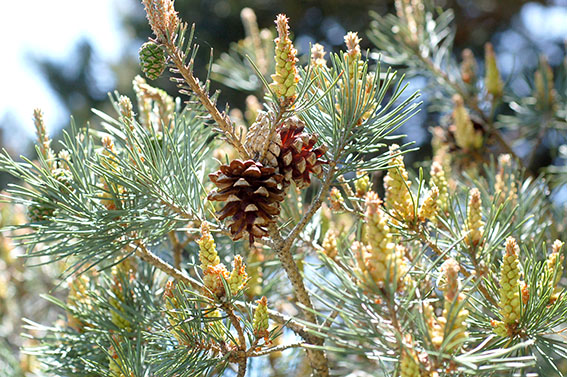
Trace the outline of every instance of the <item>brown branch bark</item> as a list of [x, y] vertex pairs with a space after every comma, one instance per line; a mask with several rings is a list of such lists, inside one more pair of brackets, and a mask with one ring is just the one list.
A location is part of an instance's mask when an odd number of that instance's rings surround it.
[[[313, 305], [303, 282], [303, 279], [294, 260], [290, 250], [291, 245], [282, 238], [276, 226], [272, 225], [269, 230], [271, 235], [274, 239], [275, 249], [277, 255], [292, 285], [293, 290], [298, 300], [303, 306], [303, 313], [306, 320], [317, 325], [317, 319], [313, 311]], [[320, 377], [325, 377], [329, 376], [328, 362], [325, 354], [322, 350], [307, 349], [307, 354], [315, 376]], [[325, 340], [308, 334], [303, 338], [308, 342], [315, 345], [322, 345]]]
[[256, 357], [266, 355], [273, 352], [278, 352], [283, 351], [290, 348], [294, 348], [301, 347], [305, 345], [305, 343], [301, 342], [297, 342], [299, 343], [293, 343], [279, 346], [266, 349], [261, 351], [255, 352], [250, 353], [249, 357]]
[[223, 310], [227, 313], [229, 320], [234, 327], [237, 332], [239, 341], [238, 348], [239, 352], [237, 356], [238, 370], [237, 377], [244, 377], [246, 373], [247, 362], [246, 345], [246, 339], [241, 325], [238, 318], [234, 313], [231, 306], [227, 304], [222, 306]]
[[[334, 176], [335, 168], [335, 164], [332, 162], [316, 198], [312, 203], [309, 209], [303, 216], [299, 222], [285, 238], [282, 237], [275, 224], [271, 224], [269, 228], [270, 235], [273, 241], [273, 247], [292, 285], [293, 290], [299, 303], [303, 306], [303, 313], [306, 320], [316, 325], [318, 324], [311, 299], [306, 289], [301, 275], [291, 253], [290, 249], [307, 224], [322, 205], [324, 196], [328, 192]], [[315, 376], [325, 377], [329, 375], [328, 361], [325, 354], [322, 350], [311, 349], [307, 349], [308, 357]], [[320, 346], [324, 344], [324, 339], [307, 334], [306, 340], [310, 343]]]
[[181, 269], [182, 257], [183, 246], [179, 241], [179, 240], [175, 231], [171, 231], [169, 234], [170, 239], [172, 244], [173, 252], [174, 267], [177, 269]]
[[152, 265], [160, 270], [164, 272], [168, 275], [193, 287], [193, 288], [200, 289], [200, 283], [189, 276], [182, 271], [172, 266], [168, 263], [152, 252], [139, 240], [135, 240], [132, 245], [127, 246], [126, 249], [129, 251], [135, 251], [136, 255], [146, 262]]

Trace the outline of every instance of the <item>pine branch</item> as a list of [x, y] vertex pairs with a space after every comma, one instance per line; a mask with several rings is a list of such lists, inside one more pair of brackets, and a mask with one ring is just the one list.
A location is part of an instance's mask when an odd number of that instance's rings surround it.
[[259, 351], [250, 353], [249, 356], [252, 357], [257, 357], [266, 355], [272, 353], [276, 352], [280, 352], [291, 348], [298, 348], [303, 347], [307, 344], [300, 342], [296, 343], [292, 343], [269, 348], [264, 350]]
[[[314, 308], [309, 294], [306, 289], [301, 275], [291, 253], [291, 247], [302, 231], [322, 205], [323, 201], [323, 195], [327, 193], [335, 174], [335, 162], [332, 161], [324, 179], [323, 184], [316, 198], [312, 203], [309, 209], [284, 240], [274, 223], [270, 225], [269, 231], [274, 243], [273, 247], [292, 285], [295, 294], [298, 300], [302, 305], [303, 313], [307, 321], [317, 326], [317, 318], [314, 312]], [[312, 366], [319, 376], [328, 376], [328, 362], [324, 352], [320, 350], [310, 349], [306, 349]], [[324, 338], [310, 336], [305, 339], [320, 347], [324, 342]]]
[[129, 245], [125, 248], [129, 252], [134, 251], [138, 257], [162, 271], [168, 275], [191, 286], [195, 288], [201, 288], [200, 283], [195, 280], [186, 274], [182, 271], [172, 266], [166, 262], [147, 248], [140, 240], [135, 240], [133, 245]]
[[[291, 243], [286, 239], [282, 238], [275, 224], [271, 224], [269, 228], [270, 235], [274, 241], [274, 250], [283, 267], [292, 286], [295, 294], [298, 300], [302, 305], [302, 309], [306, 320], [317, 325], [317, 319], [313, 311], [314, 309], [309, 295], [305, 287], [302, 277], [290, 251]], [[307, 349], [307, 354], [314, 372], [315, 376], [325, 377], [329, 375], [328, 364], [324, 351], [313, 349]], [[316, 345], [323, 345], [324, 339], [308, 335], [305, 339], [309, 342]]]
[[[182, 271], [172, 266], [148, 249], [144, 244], [139, 241], [135, 241], [133, 246], [132, 244], [125, 249], [130, 252], [135, 251], [136, 255], [146, 262], [150, 264], [168, 275], [178, 280], [183, 282], [197, 290], [203, 290], [203, 285], [189, 276]], [[308, 336], [305, 330], [305, 327], [290, 317], [288, 317], [276, 311], [268, 309], [269, 318], [271, 319], [279, 324], [287, 327], [299, 335], [305, 338]], [[250, 304], [238, 301], [233, 303], [241, 310], [245, 311]], [[253, 304], [252, 306], [253, 310], [255, 307]]]
[[187, 84], [214, 120], [226, 137], [228, 142], [237, 149], [241, 157], [245, 159], [249, 159], [250, 155], [245, 149], [236, 134], [229, 118], [226, 114], [220, 112], [216, 106], [211, 100], [205, 90], [194, 76], [190, 67], [192, 62], [187, 65], [184, 64], [185, 56], [171, 38], [168, 38], [165, 45], [169, 55], [178, 72], [183, 78]]
[[226, 304], [222, 306], [223, 310], [227, 313], [230, 323], [233, 325], [237, 332], [239, 341], [238, 348], [239, 351], [236, 357], [238, 365], [238, 370], [237, 377], [244, 377], [246, 372], [247, 363], [246, 344], [246, 339], [241, 325], [238, 318], [234, 313], [230, 305]]
[[[229, 118], [225, 113], [221, 113], [207, 92], [208, 85], [204, 87], [199, 83], [198, 79], [194, 77], [192, 69], [194, 60], [195, 50], [188, 63], [186, 62], [187, 54], [182, 49], [185, 44], [185, 33], [187, 29], [187, 24], [181, 22], [174, 7], [174, 2], [170, 0], [142, 0], [149, 23], [157, 39], [157, 42], [162, 44], [165, 48], [176, 69], [170, 70], [174, 73], [179, 73], [189, 88], [197, 97], [200, 102], [216, 123], [227, 139], [227, 141], [237, 149], [242, 158], [246, 159], [251, 158], [242, 145], [239, 138], [236, 134]], [[181, 84], [179, 79], [173, 79], [176, 83]], [[190, 44], [187, 52], [191, 50]]]
[[177, 270], [181, 269], [182, 257], [183, 248], [183, 244], [180, 243], [176, 233], [175, 231], [171, 231], [169, 234], [173, 249], [173, 255], [174, 265]]
[[[136, 240], [135, 245], [126, 248], [130, 251], [135, 251], [138, 257], [169, 275], [191, 286], [195, 289], [202, 289], [199, 282], [190, 277], [183, 272], [170, 265], [152, 252], [144, 245], [140, 242]], [[244, 376], [246, 369], [246, 359], [245, 352], [246, 342], [242, 328], [237, 318], [229, 307], [224, 306], [223, 309], [227, 312], [229, 319], [237, 331], [239, 338], [239, 355], [237, 355], [237, 361], [239, 366], [238, 373], [239, 376]], [[279, 313], [268, 309], [268, 313], [271, 319], [291, 329], [306, 339], [312, 338], [305, 331], [303, 326]], [[308, 354], [315, 359], [314, 365], [318, 366], [318, 370], [321, 376], [328, 376], [328, 368], [325, 375], [326, 359], [323, 352], [318, 350], [307, 350]], [[247, 304], [239, 302], [234, 302], [236, 306], [243, 310], [246, 308]], [[298, 275], [300, 274], [290, 253], [291, 261], [292, 262]], [[323, 356], [325, 365], [319, 360]], [[302, 290], [307, 294], [304, 285]], [[315, 344], [322, 343], [317, 339]], [[275, 350], [270, 351], [275, 353]], [[303, 284], [302, 280], [299, 281]]]

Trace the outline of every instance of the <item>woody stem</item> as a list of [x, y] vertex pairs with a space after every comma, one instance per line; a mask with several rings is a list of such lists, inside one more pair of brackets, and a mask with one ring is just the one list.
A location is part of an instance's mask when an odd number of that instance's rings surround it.
[[238, 370], [237, 377], [244, 377], [246, 372], [247, 363], [246, 348], [246, 339], [241, 325], [238, 318], [234, 313], [231, 306], [226, 304], [221, 308], [226, 312], [231, 323], [237, 331], [238, 337], [238, 350], [240, 351], [238, 357]]
[[[303, 313], [307, 321], [308, 321], [318, 326], [317, 318], [314, 312], [314, 308], [310, 296], [305, 287], [303, 279], [295, 262], [291, 253], [291, 248], [295, 239], [297, 239], [307, 224], [322, 205], [324, 194], [328, 192], [335, 173], [335, 164], [331, 161], [331, 165], [325, 177], [321, 188], [316, 198], [312, 203], [309, 209], [303, 216], [297, 225], [291, 231], [286, 238], [282, 237], [275, 224], [270, 225], [269, 230], [273, 243], [275, 251], [292, 285], [293, 290], [299, 302], [303, 307]], [[324, 352], [320, 350], [307, 349], [308, 356], [315, 375], [324, 377], [329, 375], [328, 361]], [[310, 335], [305, 338], [309, 342], [316, 345], [323, 345], [324, 341], [322, 338]]]

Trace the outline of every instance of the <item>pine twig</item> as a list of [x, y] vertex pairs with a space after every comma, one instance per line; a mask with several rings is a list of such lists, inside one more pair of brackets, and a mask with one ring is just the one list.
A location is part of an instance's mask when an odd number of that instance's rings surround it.
[[171, 209], [172, 211], [185, 219], [190, 220], [195, 220], [195, 216], [185, 211], [181, 208], [179, 207], [175, 204], [165, 200], [166, 199], [161, 199], [161, 204]]
[[125, 248], [129, 251], [134, 251], [136, 255], [144, 261], [148, 263], [162, 271], [168, 275], [174, 278], [187, 284], [196, 289], [201, 288], [199, 282], [198, 282], [182, 271], [172, 266], [148, 249], [140, 240], [136, 240], [133, 245], [129, 245]]
[[205, 90], [194, 76], [190, 66], [193, 64], [184, 65], [184, 54], [180, 51], [170, 37], [165, 43], [166, 48], [171, 59], [177, 70], [191, 90], [195, 93], [201, 103], [227, 138], [228, 142], [235, 147], [242, 158], [249, 159], [250, 155], [243, 146], [235, 132], [230, 120], [224, 112], [222, 114], [211, 100]]
[[239, 341], [238, 348], [239, 351], [237, 356], [238, 370], [237, 377], [244, 377], [246, 373], [247, 362], [246, 347], [246, 339], [241, 325], [238, 318], [234, 313], [231, 306], [227, 304], [222, 306], [223, 310], [227, 313], [229, 320], [234, 327], [237, 332]]
[[221, 113], [209, 96], [205, 87], [200, 84], [198, 79], [194, 77], [192, 69], [193, 63], [193, 58], [186, 65], [185, 61], [187, 56], [179, 47], [184, 45], [184, 40], [183, 36], [187, 28], [187, 24], [181, 22], [174, 8], [174, 0], [142, 0], [144, 5], [149, 23], [157, 39], [157, 43], [163, 44], [170, 60], [176, 68], [170, 71], [181, 74], [182, 79], [172, 79], [179, 84], [186, 83], [191, 91], [195, 94], [227, 139], [229, 143], [237, 149], [241, 157], [245, 159], [251, 158], [243, 146], [233, 127], [229, 118], [225, 113]]
[[[430, 240], [421, 232], [416, 232], [416, 233], [421, 241], [432, 249], [438, 256], [444, 255], [444, 259], [448, 259], [445, 253], [434, 243]], [[493, 304], [493, 305], [498, 306], [496, 299], [488, 291], [484, 285], [481, 280], [478, 285], [479, 290], [485, 298]], [[466, 278], [470, 278], [471, 274], [465, 267], [461, 265], [460, 271]]]
[[342, 309], [342, 305], [338, 305], [338, 309], [335, 309], [320, 326], [320, 329], [323, 329], [327, 327], [330, 327], [338, 315], [339, 314], [339, 309], [341, 309]]
[[388, 313], [390, 314], [390, 320], [392, 325], [396, 331], [398, 335], [396, 338], [397, 345], [400, 350], [400, 353], [403, 348], [403, 342], [400, 340], [404, 337], [404, 332], [400, 323], [398, 319], [397, 313], [396, 304], [394, 300], [391, 296], [387, 290], [383, 290], [383, 294], [386, 298], [386, 305], [388, 309]]
[[180, 270], [182, 261], [183, 244], [180, 243], [176, 233], [174, 229], [169, 234], [173, 249], [173, 253], [174, 267]]
[[278, 352], [283, 351], [287, 349], [292, 348], [304, 347], [306, 343], [300, 342], [296, 342], [298, 343], [292, 343], [270, 348], [256, 352], [254, 352], [249, 355], [251, 357], [257, 357], [269, 354], [274, 352]]

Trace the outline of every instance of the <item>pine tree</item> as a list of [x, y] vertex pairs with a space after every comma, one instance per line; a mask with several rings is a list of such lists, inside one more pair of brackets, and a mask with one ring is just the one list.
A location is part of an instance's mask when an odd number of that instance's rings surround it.
[[[484, 76], [469, 51], [460, 66], [451, 54], [452, 14], [419, 0], [396, 0], [397, 15], [374, 16], [369, 37], [394, 65], [387, 67], [361, 51], [359, 34], [350, 31], [345, 37], [346, 52], [326, 55], [321, 45], [314, 45], [307, 65], [301, 65], [290, 32], [292, 24], [284, 14], [277, 15], [275, 43], [266, 43], [250, 8], [244, 14], [248, 38], [240, 44], [259, 48], [251, 58], [235, 45], [233, 55], [242, 58], [238, 69], [257, 74], [266, 96], [247, 98], [246, 119], [231, 117], [217, 105], [218, 93], [210, 93], [209, 77], [196, 78], [193, 69], [198, 47], [193, 42], [195, 30], [179, 18], [172, 0], [142, 0], [154, 36], [141, 47], [141, 68], [151, 81], [168, 70], [180, 93], [176, 99], [139, 77], [133, 78], [137, 109], [129, 98], [116, 93], [110, 97], [116, 114], [94, 111], [100, 117], [103, 131], [73, 125], [61, 144], [63, 152], [54, 154], [40, 111], [35, 111], [39, 161], [14, 161], [6, 152], [0, 156], [0, 168], [23, 182], [10, 188], [10, 200], [28, 207], [28, 221], [16, 237], [32, 257], [41, 256], [52, 262], [64, 261], [69, 288], [66, 300], [47, 297], [67, 314], [53, 326], [30, 324], [30, 334], [41, 346], [28, 350], [40, 358], [45, 372], [60, 376], [136, 376], [268, 375], [286, 367], [286, 374], [324, 376], [364, 372], [377, 376], [508, 375], [538, 371], [559, 373], [566, 354], [567, 300], [563, 279], [565, 225], [561, 207], [550, 196], [551, 185], [565, 180], [558, 170], [551, 181], [525, 167], [527, 161], [515, 155], [513, 145], [533, 133], [564, 132], [567, 81], [555, 84], [551, 67], [542, 59], [530, 100], [516, 101], [500, 76], [495, 50], [487, 44]], [[417, 93], [406, 93], [405, 77], [394, 70], [397, 61], [410, 77], [419, 74], [437, 81], [430, 92], [436, 107], [447, 115], [435, 133], [429, 180], [403, 161], [412, 148], [394, 132], [420, 109]], [[508, 132], [527, 113], [554, 122], [529, 124], [521, 134]], [[211, 65], [212, 70], [228, 66], [221, 61]], [[557, 77], [567, 79], [567, 64]], [[513, 115], [498, 112], [507, 105]]]

